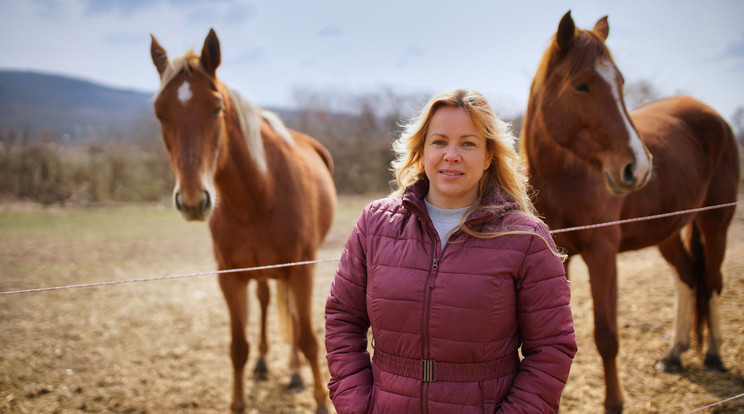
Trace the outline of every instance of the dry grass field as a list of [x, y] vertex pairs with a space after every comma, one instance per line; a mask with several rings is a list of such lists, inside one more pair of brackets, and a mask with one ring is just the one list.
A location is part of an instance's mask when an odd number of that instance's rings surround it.
[[[0, 413], [227, 413], [231, 390], [228, 315], [214, 275], [0, 296]], [[205, 272], [215, 269], [208, 231], [204, 223], [184, 223], [172, 208], [160, 206], [48, 209], [26, 205], [0, 205], [0, 291]], [[619, 320], [621, 337], [620, 360], [628, 413], [684, 413], [744, 392], [744, 207], [740, 206], [729, 234], [729, 245], [724, 265], [725, 285], [721, 302], [724, 338], [723, 359], [730, 372], [716, 375], [705, 373], [699, 353], [693, 349], [684, 354], [685, 369], [679, 375], [656, 372], [653, 365], [666, 352], [672, 327], [674, 295], [671, 271], [654, 248], [620, 255], [620, 281]], [[579, 349], [563, 399], [561, 413], [601, 413], [604, 388], [600, 359], [593, 344], [591, 303], [585, 265], [578, 258], [571, 263], [574, 313]], [[276, 317], [271, 314], [272, 334], [269, 381], [259, 383], [247, 378], [247, 395], [251, 413], [307, 413], [315, 407], [310, 391], [295, 393], [284, 390], [289, 380], [288, 347], [278, 339]], [[320, 259], [337, 258], [354, 223], [369, 198], [342, 198], [332, 233], [319, 254]], [[323, 307], [337, 263], [329, 262], [316, 265], [314, 328], [321, 342], [323, 335]], [[700, 412], [744, 413], [744, 397]], [[255, 343], [257, 313], [256, 298], [252, 295], [249, 336]], [[306, 365], [302, 371], [306, 381], [312, 380]], [[324, 376], [329, 378], [323, 357]], [[255, 363], [255, 350], [248, 364]]]

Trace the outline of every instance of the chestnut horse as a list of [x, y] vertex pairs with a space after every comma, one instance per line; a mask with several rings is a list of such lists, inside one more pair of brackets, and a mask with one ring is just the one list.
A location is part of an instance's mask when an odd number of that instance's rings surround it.
[[[220, 270], [235, 269], [312, 260], [330, 227], [336, 204], [336, 195], [332, 175], [332, 160], [328, 151], [312, 137], [286, 129], [276, 115], [261, 110], [232, 91], [217, 79], [216, 71], [221, 62], [220, 43], [213, 29], [209, 31], [199, 57], [192, 52], [171, 61], [162, 46], [152, 36], [151, 57], [160, 75], [161, 86], [154, 103], [154, 111], [161, 124], [162, 134], [176, 179], [173, 196], [175, 206], [187, 220], [209, 220], [215, 256]], [[297, 348], [301, 350], [309, 362], [314, 378], [314, 395], [319, 413], [326, 412], [327, 394], [320, 373], [318, 358], [319, 346], [311, 325], [312, 265], [301, 265], [269, 270], [219, 274], [219, 283], [229, 309], [232, 337], [231, 354], [234, 371], [232, 410], [240, 413], [245, 409], [244, 370], [250, 347], [246, 338], [247, 306], [246, 288], [250, 280], [257, 280], [257, 292], [262, 309], [259, 357], [254, 374], [260, 379], [266, 376], [265, 356], [268, 349], [266, 338], [266, 310], [269, 300], [268, 278], [278, 280], [278, 307], [292, 312], [288, 327], [293, 327], [291, 365], [294, 370], [292, 384], [301, 386]]]
[[[623, 80], [605, 44], [610, 29], [606, 17], [599, 20], [591, 31], [577, 29], [569, 12], [563, 16], [553, 40], [545, 52], [532, 83], [521, 136], [521, 152], [526, 159], [531, 183], [536, 191], [535, 205], [551, 228], [557, 229], [709, 206], [736, 201], [739, 175], [738, 151], [731, 128], [713, 109], [690, 97], [676, 97], [649, 103], [628, 114], [623, 99]], [[613, 413], [622, 412], [623, 396], [617, 370], [618, 339], [617, 316], [617, 277], [616, 254], [655, 245], [677, 273], [676, 329], [670, 350], [658, 365], [665, 370], [676, 371], [681, 368], [680, 354], [690, 346], [691, 319], [696, 317], [695, 332], [700, 335], [706, 322], [708, 330], [705, 367], [715, 371], [725, 371], [719, 352], [721, 341], [718, 302], [722, 287], [721, 267], [726, 245], [726, 233], [734, 213], [734, 206], [666, 218], [557, 234], [555, 240], [569, 256], [580, 254], [588, 268], [594, 307], [594, 338], [604, 365], [606, 388], [605, 410]]]

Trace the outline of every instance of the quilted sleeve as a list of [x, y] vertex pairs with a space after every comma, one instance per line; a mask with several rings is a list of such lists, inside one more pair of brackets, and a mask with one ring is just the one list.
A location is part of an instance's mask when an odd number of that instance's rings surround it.
[[546, 226], [541, 222], [536, 225], [535, 231], [536, 235], [532, 236], [516, 281], [518, 308], [518, 320], [523, 359], [520, 364], [520, 368], [506, 399], [501, 405], [499, 413], [553, 413], [558, 411], [562, 391], [568, 378], [571, 364], [577, 349], [570, 306], [570, 289], [561, 260], [551, 251], [555, 246]]
[[367, 347], [367, 333], [370, 326], [366, 306], [366, 295], [367, 277], [365, 243], [365, 217], [370, 213], [366, 209], [347, 241], [327, 300], [325, 312], [325, 340], [328, 365], [331, 376], [328, 386], [331, 399], [338, 413], [366, 413], [370, 402], [373, 382], [370, 357]]

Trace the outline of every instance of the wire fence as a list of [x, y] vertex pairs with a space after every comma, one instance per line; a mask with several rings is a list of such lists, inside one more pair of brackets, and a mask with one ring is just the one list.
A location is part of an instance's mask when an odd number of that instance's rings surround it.
[[686, 414], [690, 414], [701, 411], [705, 409], [711, 408], [737, 399], [740, 398], [744, 397], [744, 393], [738, 395], [710, 404], [693, 410], [685, 413]]
[[[340, 258], [332, 258], [328, 259], [322, 259], [244, 268], [210, 271], [185, 274], [160, 276], [101, 282], [37, 288], [0, 292], [0, 296], [18, 294], [43, 292], [70, 289], [116, 285], [120, 284], [166, 280], [189, 278], [209, 275], [256, 271], [336, 261], [340, 260]], [[594, 229], [598, 228], [637, 222], [693, 213], [734, 206], [744, 203], [744, 199], [740, 201], [727, 203], [717, 205], [640, 217], [595, 224], [552, 230], [549, 232], [552, 234]]]

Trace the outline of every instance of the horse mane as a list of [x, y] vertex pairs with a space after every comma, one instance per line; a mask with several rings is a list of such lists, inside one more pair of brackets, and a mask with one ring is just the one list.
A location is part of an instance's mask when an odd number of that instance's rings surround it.
[[277, 114], [267, 110], [263, 110], [247, 99], [243, 98], [241, 94], [235, 90], [229, 88], [229, 94], [235, 108], [239, 121], [241, 132], [244, 138], [250, 155], [257, 169], [262, 173], [266, 173], [268, 170], [266, 154], [260, 130], [262, 119], [266, 120], [272, 129], [285, 141], [291, 146], [294, 146], [294, 141], [289, 131]]
[[263, 119], [267, 121], [274, 131], [282, 138], [291, 146], [294, 146], [294, 141], [288, 129], [279, 116], [279, 115], [274, 112], [265, 109], [261, 111]]
[[541, 59], [530, 89], [530, 99], [543, 89], [549, 70], [557, 58], [564, 57], [569, 52], [572, 56], [564, 74], [566, 76], [573, 76], [583, 67], [587, 67], [587, 62], [593, 62], [600, 58], [605, 57], [612, 60], [610, 52], [603, 41], [597, 34], [592, 31], [586, 30], [579, 30], [573, 40], [570, 50], [566, 52], [561, 51], [556, 41], [555, 34], [552, 38], [550, 46], [545, 50]]
[[[268, 169], [266, 155], [260, 130], [261, 126], [261, 119], [265, 119], [276, 133], [290, 145], [294, 145], [294, 141], [289, 131], [277, 114], [261, 109], [255, 104], [241, 96], [236, 90], [228, 89], [229, 95], [234, 105], [239, 122], [240, 130], [244, 138], [251, 158], [259, 172], [266, 173]], [[161, 84], [156, 96], [160, 95], [166, 86], [182, 71], [190, 73], [195, 70], [208, 77], [213, 78], [201, 65], [198, 56], [191, 50], [182, 57], [168, 61], [166, 68], [161, 76]]]

